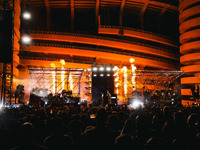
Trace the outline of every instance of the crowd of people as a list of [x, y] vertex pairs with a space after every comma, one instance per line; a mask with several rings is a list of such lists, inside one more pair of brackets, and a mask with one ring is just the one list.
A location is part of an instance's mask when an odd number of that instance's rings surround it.
[[155, 150], [159, 149], [166, 150], [194, 150], [200, 148], [200, 107], [194, 107], [167, 106], [161, 107], [140, 107], [137, 109], [129, 109], [126, 105], [122, 106], [94, 107], [95, 106], [86, 107], [82, 106], [68, 105], [70, 106], [56, 107], [49, 106], [47, 107], [40, 107], [22, 106], [18, 108], [2, 108], [0, 111], [0, 148], [3, 150], [67, 150], [94, 149], [101, 149], [118, 150], [122, 149], [147, 150]]

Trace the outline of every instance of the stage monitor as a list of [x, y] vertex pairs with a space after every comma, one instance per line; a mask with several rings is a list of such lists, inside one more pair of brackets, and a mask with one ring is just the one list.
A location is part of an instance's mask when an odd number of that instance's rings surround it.
[[8, 11], [0, 10], [0, 63], [11, 63], [12, 57], [12, 39], [13, 37], [12, 38], [13, 24], [13, 19], [12, 15], [13, 15], [12, 11]]

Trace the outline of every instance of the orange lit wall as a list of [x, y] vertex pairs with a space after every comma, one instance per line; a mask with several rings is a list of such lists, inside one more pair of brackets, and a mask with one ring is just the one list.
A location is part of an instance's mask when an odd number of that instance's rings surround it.
[[200, 23], [200, 17], [198, 17], [200, 13], [200, 7], [199, 0], [180, 0], [179, 11], [180, 15], [179, 16], [180, 27], [179, 25], [180, 37], [180, 43], [182, 44], [180, 47], [180, 52], [182, 55], [180, 58], [180, 62], [183, 66], [180, 70], [184, 71], [185, 75], [186, 76], [181, 79], [182, 88], [183, 87], [181, 91], [182, 97], [182, 102], [184, 105], [191, 104], [191, 102], [187, 100], [193, 100], [192, 97], [191, 86], [193, 86], [197, 87], [197, 85], [200, 85], [200, 51], [199, 53], [200, 45], [200, 27], [199, 29]]
[[20, 34], [21, 14], [21, 0], [14, 0], [14, 21], [13, 44], [13, 83], [13, 90], [15, 90], [17, 85], [19, 84], [23, 84], [25, 89], [25, 100], [29, 100], [30, 90], [30, 79], [27, 66], [25, 65], [19, 69], [21, 65], [20, 64], [19, 51], [20, 53], [20, 40], [21, 32]]
[[21, 0], [15, 0], [14, 3], [14, 27], [13, 42], [13, 73], [14, 77], [18, 76], [19, 74], [19, 72], [17, 68], [16, 67], [18, 66], [19, 62], [19, 58], [18, 54], [20, 49], [19, 39], [20, 41], [20, 30], [19, 32], [20, 26], [20, 22], [21, 8], [20, 6]]
[[[130, 66], [129, 60], [133, 57], [135, 61], [134, 64], [137, 68], [142, 69], [169, 70], [180, 70], [179, 57], [177, 37], [172, 36], [177, 40], [174, 40], [166, 36], [173, 37], [170, 35], [165, 33], [168, 28], [163, 21], [167, 21], [170, 14], [170, 19], [177, 18], [178, 11], [177, 9], [177, 5], [169, 4], [165, 2], [152, 1], [148, 0], [133, 0], [129, 1], [119, 0], [99, 1], [101, 0], [93, 1], [94, 0], [81, 1], [65, 0], [65, 5], [62, 0], [55, 3], [49, 0], [39, 1], [30, 1], [16, 0], [15, 9], [15, 30], [16, 34], [14, 38], [14, 53], [13, 57], [14, 71], [15, 78], [14, 80], [16, 85], [22, 82], [25, 84], [25, 91], [29, 92], [30, 85], [28, 85], [30, 78], [28, 67], [51, 68], [50, 64], [54, 63], [57, 68], [78, 68], [87, 69], [93, 65], [105, 65], [107, 64], [120, 67], [126, 66]], [[19, 27], [20, 29], [20, 1], [22, 1], [21, 6], [28, 5], [33, 15], [30, 26], [23, 24], [23, 20], [21, 27], [21, 36], [23, 36], [23, 32], [28, 28], [32, 41], [28, 47], [22, 43], [21, 48], [18, 42], [20, 37]], [[126, 27], [127, 16], [132, 17], [136, 14], [137, 18], [133, 19], [134, 24]], [[120, 8], [121, 11], [113, 10], [116, 19], [112, 22], [112, 16], [103, 12], [112, 11], [113, 7]], [[88, 15], [86, 11], [93, 9], [94, 15], [86, 26]], [[86, 18], [79, 18], [79, 9], [86, 14]], [[59, 17], [67, 17], [59, 23], [56, 20], [56, 12]], [[63, 67], [58, 60], [64, 59], [66, 63]], [[63, 16], [62, 15], [62, 11], [66, 9], [68, 14]], [[95, 30], [92, 28], [88, 28], [90, 24], [95, 26]], [[155, 30], [148, 27], [152, 25], [155, 25]], [[112, 28], [113, 24], [116, 20], [115, 28]], [[129, 16], [129, 11], [135, 12]], [[156, 17], [154, 17], [154, 10], [156, 10]], [[110, 21], [107, 22], [107, 17], [110, 17]], [[118, 15], [119, 21], [116, 21]], [[138, 27], [134, 26], [138, 23]], [[82, 19], [85, 21], [81, 23]], [[121, 32], [122, 27], [123, 27], [123, 31]], [[150, 19], [156, 19], [153, 21]]]

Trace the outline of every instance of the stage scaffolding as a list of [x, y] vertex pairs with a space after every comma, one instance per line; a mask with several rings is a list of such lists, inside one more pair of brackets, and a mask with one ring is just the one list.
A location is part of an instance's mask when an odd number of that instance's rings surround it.
[[1, 96], [1, 104], [5, 105], [9, 103], [9, 105], [11, 104], [12, 94], [13, 94], [12, 87], [13, 72], [12, 68], [12, 66], [13, 68], [12, 63], [1, 63], [0, 66], [3, 66], [3, 72], [1, 72], [2, 68], [1, 67], [0, 72], [1, 76], [0, 74], [1, 92], [0, 90]]
[[[47, 90], [47, 93], [53, 93], [51, 94], [61, 93], [63, 89], [64, 90], [68, 91], [72, 91], [72, 96], [76, 97], [80, 97], [81, 80], [83, 71], [83, 69], [62, 68], [38, 68], [30, 67], [28, 68], [31, 82], [31, 90], [40, 89]], [[40, 95], [38, 96], [42, 96], [43, 93], [39, 93]]]
[[[75, 97], [80, 97], [82, 101], [87, 100], [89, 103], [91, 100], [91, 71], [81, 69], [65, 68], [43, 68], [29, 67], [29, 71], [31, 83], [31, 90], [38, 89], [44, 89], [48, 90], [48, 93], [54, 93], [52, 94], [60, 93], [64, 90], [68, 91], [72, 91], [72, 95]], [[114, 85], [115, 89], [114, 88], [115, 93], [119, 99], [122, 103], [126, 103], [128, 98], [134, 97], [134, 92], [139, 91], [143, 95], [143, 91], [148, 91], [152, 93], [163, 90], [164, 91], [171, 90], [172, 86], [174, 86], [175, 81], [184, 74], [183, 71], [159, 70], [137, 70], [133, 73], [130, 68], [127, 71], [127, 81], [125, 86], [124, 73], [120, 70], [123, 68], [119, 68], [118, 72], [118, 80], [114, 81]], [[133, 76], [135, 76], [134, 81], [136, 83], [133, 83]], [[115, 80], [117, 76], [114, 76], [114, 80]], [[125, 95], [125, 87], [127, 88]], [[41, 92], [39, 96], [43, 96]], [[115, 85], [118, 84], [118, 86]]]
[[[126, 81], [127, 81], [125, 84], [125, 79], [124, 72], [120, 70], [122, 70], [122, 68], [119, 68], [118, 73], [118, 80], [115, 80], [115, 92], [120, 100], [123, 102], [121, 103], [126, 103], [128, 98], [132, 98], [134, 97], [136, 92], [139, 92], [142, 97], [144, 96], [144, 91], [147, 91], [151, 93], [152, 94], [156, 92], [157, 91], [166, 91], [170, 90], [174, 92], [172, 88], [178, 85], [178, 81], [176, 84], [175, 81], [184, 74], [183, 71], [162, 70], [135, 70], [135, 72], [131, 72], [133, 71], [130, 69], [127, 70], [127, 77]], [[125, 87], [127, 88], [125, 94]], [[134, 79], [133, 81], [133, 77], [134, 75]]]
[[[137, 70], [136, 73], [136, 83], [138, 83], [138, 85], [142, 85], [144, 87], [149, 88], [155, 90], [169, 90], [170, 86], [174, 81], [184, 74], [183, 71], [179, 71], [163, 70]], [[140, 88], [142, 88], [141, 86]]]

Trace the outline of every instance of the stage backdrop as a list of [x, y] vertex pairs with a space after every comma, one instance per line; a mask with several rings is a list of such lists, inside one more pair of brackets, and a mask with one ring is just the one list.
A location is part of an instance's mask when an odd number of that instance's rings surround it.
[[111, 66], [93, 66], [92, 69], [92, 102], [99, 104], [101, 104], [102, 96], [103, 93], [106, 93], [107, 89], [109, 91], [112, 96], [114, 93], [114, 82], [113, 71], [113, 67]]

